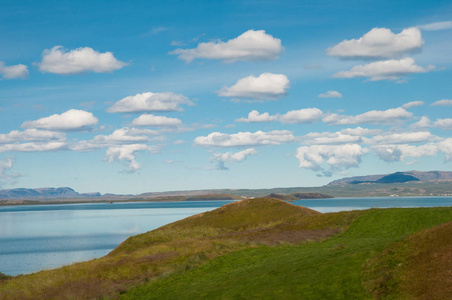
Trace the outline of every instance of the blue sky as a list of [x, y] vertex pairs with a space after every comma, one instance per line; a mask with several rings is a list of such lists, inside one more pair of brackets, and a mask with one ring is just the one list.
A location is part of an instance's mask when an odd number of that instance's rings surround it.
[[340, 177], [412, 170], [450, 170], [452, 157], [452, 4], [447, 1], [133, 1], [0, 1], [0, 188], [69, 186], [81, 192], [139, 193], [157, 191], [222, 188], [261, 188], [322, 185]]

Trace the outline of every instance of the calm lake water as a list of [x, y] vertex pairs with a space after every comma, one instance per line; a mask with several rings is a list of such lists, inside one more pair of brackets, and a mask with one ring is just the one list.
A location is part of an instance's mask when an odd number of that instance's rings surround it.
[[[25, 206], [10, 206], [0, 207], [0, 272], [10, 275], [26, 274], [45, 269], [51, 269], [76, 262], [83, 261], [104, 256], [130, 236], [145, 232], [192, 215], [217, 208], [233, 201], [195, 201], [191, 202], [172, 202], [160, 203], [156, 202], [80, 204], [43, 205]], [[305, 206], [323, 212], [332, 212], [346, 210], [365, 209], [375, 207], [425, 207], [452, 206], [452, 197], [424, 197], [420, 198], [344, 198], [305, 200], [294, 201], [293, 204]]]

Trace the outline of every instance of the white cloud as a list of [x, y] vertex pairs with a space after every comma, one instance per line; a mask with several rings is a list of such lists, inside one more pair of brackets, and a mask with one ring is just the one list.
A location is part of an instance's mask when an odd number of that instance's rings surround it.
[[322, 120], [326, 123], [334, 125], [341, 125], [362, 124], [366, 123], [375, 124], [383, 124], [394, 123], [402, 119], [406, 119], [412, 117], [413, 115], [412, 113], [407, 111], [403, 108], [399, 107], [382, 111], [373, 110], [356, 116], [352, 116], [333, 114], [326, 115]]
[[232, 87], [224, 87], [217, 92], [219, 96], [241, 98], [259, 100], [276, 100], [286, 95], [289, 88], [289, 80], [285, 75], [281, 74], [264, 73], [255, 78], [253, 75], [238, 80]]
[[262, 122], [269, 122], [278, 120], [278, 116], [277, 115], [273, 116], [269, 115], [269, 113], [265, 112], [267, 113], [260, 114], [257, 110], [253, 110], [248, 114], [248, 118], [241, 118], [234, 121], [239, 122], [251, 123]]
[[253, 148], [249, 148], [249, 149], [234, 153], [233, 152], [221, 153], [217, 153], [213, 155], [214, 160], [219, 160], [225, 162], [227, 161], [232, 162], [230, 161], [239, 162], [245, 160], [247, 156], [252, 155], [256, 155], [257, 151]]
[[323, 112], [320, 109], [316, 108], [305, 108], [307, 109], [294, 110], [290, 111], [285, 114], [281, 115], [280, 120], [283, 123], [312, 123], [319, 120], [323, 116]]
[[452, 106], [452, 100], [446, 99], [441, 100], [437, 101], [430, 105], [435, 106]]
[[80, 141], [73, 144], [70, 148], [74, 151], [91, 151], [96, 149], [109, 147], [117, 145], [121, 145], [141, 143], [149, 142], [151, 140], [150, 136], [154, 136], [159, 134], [159, 132], [153, 130], [143, 129], [129, 128], [126, 127], [115, 130], [111, 135], [97, 135], [92, 139], [88, 141]]
[[431, 122], [429, 118], [425, 116], [422, 116], [420, 120], [417, 122], [410, 125], [410, 127], [415, 129], [418, 128], [426, 128], [431, 126]]
[[318, 97], [321, 98], [342, 98], [342, 94], [340, 92], [336, 91], [328, 91], [325, 93], [319, 94]]
[[0, 134], [0, 144], [10, 143], [14, 143], [28, 141], [42, 141], [61, 140], [65, 140], [65, 133], [44, 130], [32, 129], [28, 129], [23, 131], [15, 130], [12, 131], [7, 134]]
[[128, 144], [140, 142], [144, 142], [149, 141], [149, 135], [156, 135], [156, 132], [152, 131], [135, 129], [136, 128], [129, 128], [125, 127], [115, 130], [111, 135], [98, 135], [93, 138], [93, 142], [102, 143], [111, 145], [112, 144]]
[[254, 133], [248, 132], [241, 132], [234, 134], [229, 134], [217, 132], [213, 132], [207, 136], [200, 136], [195, 139], [194, 142], [195, 145], [205, 147], [239, 147], [254, 146], [275, 145], [279, 145], [283, 143], [296, 141], [291, 131], [283, 130], [276, 130], [268, 132], [258, 131]]
[[249, 30], [236, 38], [229, 40], [226, 42], [218, 41], [214, 42], [200, 43], [196, 48], [190, 49], [177, 49], [169, 53], [171, 54], [178, 55], [178, 58], [187, 62], [191, 62], [193, 60], [198, 58], [205, 59], [215, 59], [222, 60], [226, 62], [245, 61], [264, 61], [277, 59], [283, 48], [281, 45], [281, 40], [274, 37], [268, 34], [266, 34], [264, 30]]
[[422, 101], [411, 101], [413, 102], [409, 102], [403, 105], [402, 104], [402, 108], [407, 109], [418, 106], [420, 106], [424, 105], [424, 102]]
[[353, 167], [358, 167], [362, 156], [368, 151], [357, 144], [345, 144], [343, 145], [316, 145], [299, 147], [296, 152], [296, 157], [299, 161], [299, 167], [310, 169], [317, 172], [322, 172], [324, 176], [330, 176], [335, 172], [341, 171]]
[[402, 151], [396, 146], [377, 146], [373, 148], [376, 152], [378, 157], [382, 160], [386, 162], [391, 162], [400, 161], [402, 157]]
[[379, 134], [383, 131], [379, 129], [370, 129], [359, 127], [355, 127], [357, 128], [347, 128], [340, 131], [340, 133], [348, 135], [360, 136], [375, 135]]
[[417, 132], [392, 133], [380, 135], [375, 136], [369, 139], [364, 140], [368, 144], [378, 145], [391, 144], [399, 144], [416, 143], [420, 143], [439, 140], [439, 138], [427, 131], [421, 131]]
[[374, 28], [358, 39], [345, 40], [338, 44], [326, 50], [329, 56], [338, 56], [342, 58], [372, 58], [376, 59], [397, 57], [409, 52], [420, 50], [424, 43], [419, 29], [415, 27], [411, 27], [403, 30], [403, 31], [395, 35], [390, 29], [384, 28]]
[[445, 21], [441, 22], [436, 22], [422, 25], [416, 26], [420, 29], [426, 31], [436, 31], [450, 29], [452, 28], [452, 21]]
[[62, 141], [53, 141], [49, 142], [35, 142], [15, 144], [8, 144], [0, 145], [0, 152], [44, 152], [49, 151], [66, 150], [68, 147], [67, 143]]
[[80, 110], [72, 109], [68, 111], [61, 114], [55, 114], [48, 117], [43, 118], [33, 121], [27, 121], [22, 124], [22, 128], [29, 128], [42, 129], [62, 131], [79, 131], [88, 130], [98, 123], [98, 119], [91, 113], [86, 111]]
[[363, 65], [358, 65], [353, 67], [348, 71], [340, 71], [333, 75], [333, 77], [338, 78], [345, 78], [368, 77], [371, 81], [390, 80], [397, 80], [401, 77], [406, 75], [418, 73], [425, 73], [433, 70], [435, 67], [431, 65], [425, 68], [420, 66], [416, 65], [414, 60], [408, 57], [399, 60], [391, 59], [393, 60], [378, 61]]
[[11, 66], [7, 66], [3, 63], [5, 62], [0, 61], [0, 75], [5, 79], [25, 78], [28, 77], [29, 73], [27, 65], [19, 64]]
[[106, 73], [112, 72], [115, 70], [122, 68], [128, 64], [117, 60], [111, 52], [100, 53], [88, 47], [80, 48], [67, 52], [62, 46], [56, 46], [52, 48], [44, 50], [42, 56], [42, 61], [38, 63], [40, 71], [43, 72], [66, 75], [78, 74], [87, 72]]
[[124, 161], [127, 165], [127, 169], [125, 170], [129, 173], [133, 173], [140, 169], [140, 164], [136, 160], [136, 152], [141, 151], [146, 151], [152, 153], [157, 153], [161, 149], [157, 146], [150, 146], [143, 144], [131, 144], [129, 145], [113, 146], [109, 148], [106, 153], [106, 158], [110, 164], [115, 161]]
[[437, 119], [433, 124], [434, 127], [438, 127], [442, 129], [452, 130], [452, 118], [449, 118], [445, 119]]
[[146, 92], [147, 93], [137, 94], [134, 96], [129, 96], [122, 99], [118, 101], [111, 107], [107, 111], [112, 113], [147, 112], [181, 111], [180, 105], [183, 104], [194, 105], [188, 98], [181, 94], [175, 94], [171, 92], [158, 93]]
[[320, 133], [316, 132], [311, 132], [301, 137], [302, 144], [307, 145], [335, 144], [361, 143], [362, 140], [360, 136], [344, 134], [340, 132], [333, 132], [335, 133], [325, 132]]
[[150, 114], [143, 114], [137, 118], [132, 121], [132, 125], [137, 126], [173, 126], [182, 124], [182, 121], [176, 118], [170, 118], [163, 116], [157, 116]]
[[244, 161], [247, 157], [251, 155], [255, 155], [258, 153], [255, 149], [251, 148], [235, 153], [232, 152], [222, 153], [217, 153], [213, 155], [211, 159], [217, 161], [218, 165], [217, 164], [217, 169], [222, 170], [228, 170], [228, 168], [223, 164], [226, 162], [240, 162]]
[[435, 156], [438, 151], [438, 146], [433, 143], [428, 143], [420, 146], [410, 145], [405, 144], [399, 145], [379, 145], [371, 147], [377, 154], [379, 158], [386, 162], [405, 161], [406, 158], [418, 157], [429, 156]]

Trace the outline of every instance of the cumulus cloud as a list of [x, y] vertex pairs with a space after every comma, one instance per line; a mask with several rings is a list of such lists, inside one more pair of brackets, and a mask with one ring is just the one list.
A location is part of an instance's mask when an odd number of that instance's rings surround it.
[[252, 110], [248, 115], [248, 118], [241, 118], [234, 121], [239, 122], [252, 123], [263, 122], [269, 122], [278, 120], [279, 115], [272, 116], [267, 113], [268, 112], [261, 114], [256, 110]]
[[316, 132], [312, 132], [305, 135], [300, 138], [302, 144], [309, 145], [340, 144], [361, 143], [362, 139], [359, 135], [351, 135], [345, 134], [341, 132], [324, 132], [320, 133]]
[[369, 58], [376, 59], [397, 57], [410, 52], [420, 50], [424, 43], [419, 29], [415, 27], [411, 27], [403, 30], [403, 31], [397, 34], [393, 33], [390, 29], [384, 28], [374, 28], [358, 39], [345, 40], [338, 44], [326, 50], [329, 56], [338, 56], [342, 58]]
[[53, 151], [64, 150], [68, 149], [67, 143], [63, 141], [51, 141], [49, 142], [34, 142], [24, 143], [4, 144], [0, 144], [0, 153], [3, 152], [42, 152]]
[[27, 65], [19, 64], [11, 66], [7, 66], [3, 63], [5, 62], [0, 61], [0, 74], [3, 78], [4, 79], [9, 79], [24, 78], [28, 77], [29, 73]]
[[375, 110], [364, 113], [356, 116], [352, 116], [333, 114], [326, 115], [322, 120], [326, 123], [334, 125], [342, 125], [365, 124], [365, 123], [372, 124], [387, 124], [394, 123], [402, 119], [406, 119], [412, 117], [413, 115], [412, 113], [407, 111], [403, 108], [399, 107], [382, 111]]
[[249, 30], [236, 38], [226, 41], [228, 42], [216, 41], [198, 44], [196, 48], [190, 49], [177, 49], [169, 53], [171, 54], [178, 55], [178, 58], [187, 62], [191, 62], [195, 59], [207, 59], [222, 60], [226, 62], [245, 61], [261, 61], [274, 60], [278, 58], [283, 48], [281, 45], [281, 40], [274, 37], [268, 34], [263, 30]]
[[299, 162], [299, 167], [310, 169], [317, 172], [321, 172], [325, 176], [331, 176], [333, 173], [344, 170], [349, 168], [358, 167], [361, 161], [361, 157], [365, 154], [367, 150], [362, 148], [359, 144], [344, 144], [342, 145], [321, 145], [303, 146], [298, 148], [295, 155]]
[[420, 157], [427, 156], [433, 156], [437, 155], [438, 149], [437, 144], [431, 143], [427, 143], [429, 144], [419, 145], [420, 146], [404, 144], [400, 145], [378, 145], [371, 147], [377, 154], [380, 159], [387, 162], [405, 161], [406, 158]]
[[132, 121], [132, 125], [137, 126], [173, 126], [182, 124], [182, 121], [176, 118], [170, 118], [163, 116], [157, 116], [150, 114], [143, 114], [137, 118]]
[[394, 146], [376, 146], [374, 149], [380, 159], [386, 162], [393, 162], [400, 161], [402, 157], [402, 152], [398, 147]]
[[452, 130], [452, 119], [450, 118], [446, 118], [448, 119], [437, 119], [433, 124], [434, 127], [438, 127], [442, 129]]
[[445, 21], [441, 22], [436, 22], [422, 25], [416, 26], [420, 29], [424, 31], [436, 31], [450, 29], [452, 28], [452, 21]]
[[219, 96], [260, 100], [275, 100], [287, 95], [287, 91], [289, 88], [289, 81], [287, 77], [282, 74], [264, 73], [256, 77], [252, 75], [238, 80], [232, 87], [224, 87], [217, 92]]
[[67, 51], [61, 46], [56, 46], [52, 48], [44, 50], [42, 56], [42, 61], [38, 65], [41, 72], [51, 73], [65, 75], [79, 74], [88, 72], [103, 73], [109, 73], [122, 68], [128, 64], [120, 61], [115, 58], [111, 52], [100, 53], [88, 47], [78, 48], [74, 50]]
[[129, 113], [152, 112], [181, 111], [182, 109], [179, 105], [184, 104], [193, 105], [193, 103], [185, 96], [181, 94], [177, 94], [170, 92], [159, 93], [145, 92], [147, 93], [137, 94], [134, 96], [129, 96], [117, 101], [114, 105], [110, 107], [107, 111], [113, 113]]
[[125, 171], [129, 173], [133, 173], [140, 169], [140, 164], [136, 160], [136, 152], [141, 151], [146, 151], [152, 153], [156, 153], [160, 151], [159, 147], [155, 146], [150, 146], [143, 144], [132, 144], [128, 145], [113, 146], [109, 148], [106, 153], [106, 158], [109, 163], [116, 161], [120, 161], [124, 162], [127, 166]]
[[325, 93], [319, 94], [318, 97], [321, 98], [342, 98], [342, 94], [340, 92], [336, 91], [328, 91]]
[[452, 106], [452, 100], [446, 99], [441, 100], [437, 101], [430, 105], [435, 106]]
[[283, 130], [277, 130], [273, 131], [266, 132], [258, 131], [254, 133], [248, 132], [241, 132], [234, 134], [229, 134], [217, 132], [213, 132], [207, 136], [200, 136], [194, 139], [194, 144], [202, 147], [243, 147], [256, 146], [275, 145], [279, 145], [283, 143], [291, 142], [295, 141], [295, 137], [293, 135], [291, 131]]
[[141, 143], [149, 142], [151, 140], [150, 136], [155, 136], [159, 134], [159, 132], [154, 130], [144, 129], [140, 129], [124, 127], [116, 130], [109, 135], [96, 135], [93, 139], [86, 141], [79, 141], [71, 145], [70, 149], [74, 151], [91, 151], [96, 149], [109, 147], [117, 145], [121, 145]]
[[401, 144], [416, 143], [420, 143], [439, 140], [440, 138], [434, 135], [427, 131], [421, 131], [417, 132], [391, 133], [380, 135], [378, 135], [364, 141], [369, 144], [379, 145], [384, 144]]
[[413, 102], [409, 102], [403, 105], [402, 104], [402, 108], [407, 109], [418, 106], [420, 106], [424, 105], [424, 102], [422, 101], [411, 101]]
[[60, 140], [64, 140], [66, 135], [62, 132], [58, 132], [45, 130], [32, 129], [28, 129], [23, 131], [15, 130], [11, 131], [6, 134], [0, 134], [0, 144], [13, 143], [28, 141], [43, 141]]
[[280, 116], [280, 121], [283, 123], [312, 123], [319, 120], [323, 116], [323, 112], [320, 109], [316, 108], [305, 108], [307, 109], [294, 110], [287, 112], [287, 113]]
[[359, 127], [355, 127], [357, 128], [347, 128], [340, 131], [340, 133], [348, 135], [359, 136], [376, 135], [381, 133], [383, 131], [379, 129], [370, 129]]
[[368, 64], [362, 65], [358, 65], [353, 67], [348, 71], [340, 71], [333, 75], [333, 77], [338, 78], [346, 78], [367, 77], [370, 81], [391, 80], [397, 80], [406, 75], [418, 73], [425, 73], [434, 70], [436, 67], [431, 65], [424, 68], [420, 66], [416, 65], [414, 59], [409, 57], [398, 60], [394, 59], [382, 61], [373, 62]]
[[98, 123], [98, 119], [91, 113], [86, 111], [80, 110], [72, 109], [68, 111], [61, 114], [55, 114], [48, 117], [43, 118], [33, 121], [27, 121], [22, 124], [22, 128], [30, 128], [51, 130], [62, 131], [80, 131], [89, 130]]
[[425, 116], [422, 116], [420, 120], [417, 122], [410, 125], [410, 127], [415, 129], [420, 128], [426, 128], [431, 126], [431, 122], [429, 118]]
[[255, 155], [258, 153], [255, 149], [251, 148], [235, 153], [232, 152], [222, 153], [215, 153], [212, 157], [211, 159], [216, 161], [217, 163], [217, 169], [222, 170], [229, 170], [227, 169], [229, 168], [225, 167], [225, 162], [240, 162], [244, 161], [247, 157], [251, 155]]

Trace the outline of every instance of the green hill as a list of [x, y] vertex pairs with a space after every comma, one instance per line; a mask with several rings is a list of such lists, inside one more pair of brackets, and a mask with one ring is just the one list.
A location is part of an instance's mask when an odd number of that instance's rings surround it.
[[57, 269], [24, 276], [18, 276], [0, 281], [0, 299], [82, 299], [105, 298], [146, 299], [272, 299], [335, 299], [372, 298], [375, 293], [370, 282], [377, 282], [382, 273], [368, 274], [369, 266], [391, 247], [422, 230], [452, 221], [452, 208], [377, 209], [323, 214], [276, 199], [261, 198], [240, 201], [162, 227], [156, 230], [129, 238], [106, 257]]

